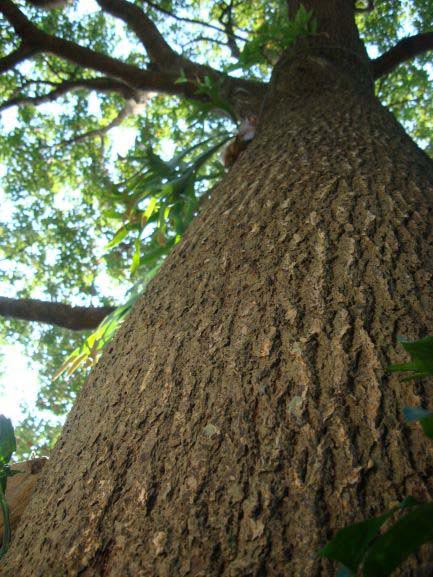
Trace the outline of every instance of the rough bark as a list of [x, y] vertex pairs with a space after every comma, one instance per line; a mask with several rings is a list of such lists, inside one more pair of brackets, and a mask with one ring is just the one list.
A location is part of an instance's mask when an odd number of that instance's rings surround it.
[[[432, 491], [432, 450], [419, 429], [402, 424], [401, 407], [432, 401], [422, 385], [412, 386], [386, 374], [384, 367], [402, 356], [395, 339], [399, 334], [413, 339], [433, 331], [433, 166], [426, 156], [415, 146], [372, 94], [362, 55], [339, 67], [335, 58], [326, 58], [314, 48], [312, 52], [287, 56], [276, 71], [256, 138], [214, 192], [208, 205], [154, 279], [83, 388], [0, 572], [3, 577], [118, 577], [236, 577], [257, 576], [324, 577], [335, 574], [329, 563], [317, 558], [316, 551], [338, 527], [382, 511], [408, 494], [426, 498]], [[350, 76], [358, 60], [360, 73]]]
[[[13, 536], [16, 527], [23, 513], [27, 507], [41, 473], [43, 467], [48, 460], [45, 458], [39, 458], [11, 465], [12, 470], [19, 471], [19, 475], [11, 476], [7, 482], [6, 497], [10, 511], [10, 528]], [[0, 543], [3, 536], [3, 531], [4, 525], [2, 516], [0, 518]]]

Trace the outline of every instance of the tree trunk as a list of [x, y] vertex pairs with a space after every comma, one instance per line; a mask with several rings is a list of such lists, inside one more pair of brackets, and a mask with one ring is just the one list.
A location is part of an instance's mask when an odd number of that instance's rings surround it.
[[290, 53], [277, 68], [256, 138], [212, 194], [210, 202], [148, 288], [82, 390], [5, 561], [1, 575], [27, 577], [211, 577], [268, 576], [312, 577], [334, 575], [331, 564], [318, 558], [317, 551], [338, 527], [383, 511], [406, 494], [426, 498], [432, 490], [432, 451], [419, 429], [402, 424], [401, 407], [429, 402], [424, 389], [387, 375], [384, 367], [403, 356], [395, 337], [420, 337], [433, 331], [432, 242], [433, 166], [373, 95], [362, 63], [356, 75], [346, 66], [308, 52], [302, 57]]

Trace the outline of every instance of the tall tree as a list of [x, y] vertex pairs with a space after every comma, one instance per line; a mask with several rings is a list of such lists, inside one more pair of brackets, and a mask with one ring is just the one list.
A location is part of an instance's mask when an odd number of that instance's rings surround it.
[[[56, 65], [73, 64], [74, 76], [64, 80], [49, 93], [10, 97], [36, 103], [78, 88], [113, 92], [138, 103], [144, 90], [177, 95], [210, 109], [224, 109], [237, 117], [258, 115], [257, 135], [204, 203], [203, 209], [171, 253], [104, 354], [79, 395], [0, 573], [5, 576], [64, 575], [228, 576], [247, 575], [333, 575], [329, 562], [318, 559], [316, 551], [335, 528], [381, 510], [407, 493], [423, 497], [431, 490], [431, 450], [420, 434], [402, 428], [400, 407], [428, 398], [423, 388], [404, 389], [382, 369], [395, 358], [396, 336], [418, 337], [433, 329], [432, 249], [433, 164], [374, 95], [374, 83], [403, 61], [431, 48], [433, 33], [422, 33], [397, 44], [375, 60], [369, 59], [355, 23], [356, 4], [348, 0], [305, 0], [286, 0], [282, 31], [291, 37], [273, 69], [270, 83], [231, 75], [192, 60], [174, 50], [149, 16], [150, 8], [170, 13], [170, 5], [122, 0], [97, 0], [101, 10], [124, 22], [144, 46], [148, 58], [123, 60], [50, 31], [50, 16], [38, 25], [18, 2], [2, 0], [0, 12], [18, 40], [14, 50], [2, 58], [2, 70], [10, 71], [29, 59], [54, 54]], [[228, 48], [236, 56], [239, 49], [232, 19], [243, 6], [232, 2], [218, 15]], [[265, 60], [274, 57], [271, 30], [268, 45], [259, 46]], [[195, 24], [183, 11], [173, 17], [191, 25]], [[254, 44], [243, 48], [244, 60], [254, 54]], [[46, 9], [46, 2], [31, 0], [28, 4]], [[415, 575], [416, 563], [405, 574]]]

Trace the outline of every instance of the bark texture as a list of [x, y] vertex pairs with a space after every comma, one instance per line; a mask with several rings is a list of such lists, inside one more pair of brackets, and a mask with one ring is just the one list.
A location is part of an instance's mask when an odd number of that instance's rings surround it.
[[[19, 475], [11, 476], [7, 482], [6, 497], [10, 511], [10, 528], [13, 536], [15, 530], [23, 513], [26, 509], [33, 493], [36, 483], [40, 476], [43, 467], [48, 460], [45, 458], [39, 458], [11, 465], [12, 470], [19, 471]], [[4, 522], [2, 516], [0, 519], [0, 542], [3, 538]]]
[[[368, 82], [348, 77], [347, 68], [313, 53], [309, 57], [286, 59], [276, 72], [256, 138], [214, 192], [209, 203], [153, 281], [82, 390], [0, 572], [3, 577], [247, 577], [322, 577], [335, 575], [330, 563], [317, 558], [316, 552], [338, 527], [380, 512], [408, 494], [424, 498], [432, 493], [433, 451], [418, 428], [402, 424], [401, 407], [430, 402], [422, 385], [410, 385], [386, 374], [383, 367], [403, 356], [395, 341], [398, 334], [412, 339], [433, 331], [433, 166], [368, 90]], [[405, 575], [415, 575], [409, 564]]]

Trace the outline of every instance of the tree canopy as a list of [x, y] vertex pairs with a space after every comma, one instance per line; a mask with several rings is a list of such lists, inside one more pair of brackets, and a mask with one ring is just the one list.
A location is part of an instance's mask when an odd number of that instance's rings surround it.
[[[90, 365], [96, 361], [101, 349], [128, 311], [131, 304], [186, 229], [224, 169], [220, 159], [221, 150], [247, 116], [260, 114], [267, 82], [280, 54], [300, 36], [316, 34], [315, 15], [306, 7], [291, 13], [287, 0], [218, 1], [206, 0], [73, 0], [2, 0], [0, 7], [0, 79], [2, 207], [0, 225], [2, 341], [22, 343], [40, 372], [41, 386], [37, 406], [62, 416], [68, 411]], [[433, 155], [432, 74], [431, 62], [433, 6], [429, 0], [397, 1], [357, 2], [359, 30], [372, 58], [372, 74], [380, 100], [389, 107], [423, 149]], [[30, 414], [18, 430], [19, 455], [28, 455], [32, 450], [47, 451], [59, 428]]]

